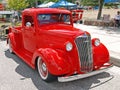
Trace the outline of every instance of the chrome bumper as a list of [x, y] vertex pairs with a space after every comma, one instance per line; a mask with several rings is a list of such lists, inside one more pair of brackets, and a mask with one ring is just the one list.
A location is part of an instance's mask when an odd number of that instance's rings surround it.
[[61, 82], [66, 82], [75, 80], [84, 78], [92, 76], [106, 71], [107, 70], [114, 65], [111, 65], [107, 67], [102, 67], [100, 70], [94, 71], [84, 74], [75, 75], [66, 77], [58, 77], [58, 81]]

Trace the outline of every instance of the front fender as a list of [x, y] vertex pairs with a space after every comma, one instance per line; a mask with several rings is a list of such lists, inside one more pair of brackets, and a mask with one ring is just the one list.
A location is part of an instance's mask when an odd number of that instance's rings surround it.
[[54, 75], [59, 75], [68, 74], [66, 73], [70, 72], [70, 67], [71, 67], [69, 63], [69, 60], [65, 60], [65, 58], [63, 56], [65, 55], [63, 51], [60, 51], [49, 48], [41, 48], [37, 50], [36, 51], [33, 56], [33, 61], [32, 61], [34, 64], [35, 66], [35, 61], [37, 57], [41, 57], [45, 62], [47, 65], [49, 72]]
[[105, 46], [105, 45], [101, 43], [99, 46], [95, 46], [91, 47], [93, 48], [93, 54], [94, 66], [99, 66], [99, 67], [103, 65], [104, 63], [109, 62], [110, 59], [108, 50]]

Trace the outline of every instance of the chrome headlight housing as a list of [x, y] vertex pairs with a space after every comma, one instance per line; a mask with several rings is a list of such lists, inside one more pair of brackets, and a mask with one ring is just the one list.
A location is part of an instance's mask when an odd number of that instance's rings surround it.
[[66, 45], [66, 49], [67, 51], [71, 51], [73, 48], [73, 46], [71, 42], [68, 42]]
[[100, 44], [100, 40], [99, 39], [95, 39], [94, 44], [95, 46], [99, 46]]

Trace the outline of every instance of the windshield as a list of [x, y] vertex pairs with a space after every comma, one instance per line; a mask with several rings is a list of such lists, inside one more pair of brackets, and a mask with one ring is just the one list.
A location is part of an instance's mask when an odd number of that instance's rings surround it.
[[70, 15], [68, 14], [62, 14], [58, 13], [60, 14], [39, 14], [38, 17], [38, 21], [39, 25], [51, 24], [56, 23], [67, 24], [71, 24], [70, 19]]

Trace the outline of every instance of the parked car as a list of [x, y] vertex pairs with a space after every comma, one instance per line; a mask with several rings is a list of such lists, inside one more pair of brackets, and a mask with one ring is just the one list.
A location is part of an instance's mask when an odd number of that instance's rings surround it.
[[87, 32], [76, 28], [73, 25], [72, 15], [70, 11], [66, 10], [46, 8], [31, 8], [29, 9], [25, 9], [22, 13], [22, 26], [15, 27], [11, 27], [9, 30], [8, 39], [9, 49], [10, 53], [14, 53], [18, 56], [24, 61], [31, 67], [34, 69], [38, 69], [38, 71], [42, 80], [49, 82], [50, 81], [57, 77], [59, 82], [65, 82], [74, 80], [91, 76], [98, 74], [105, 71], [106, 70], [112, 66], [112, 64], [108, 61], [110, 60], [109, 55], [109, 53], [106, 47], [102, 44], [98, 38], [95, 38], [91, 39], [91, 35]]

